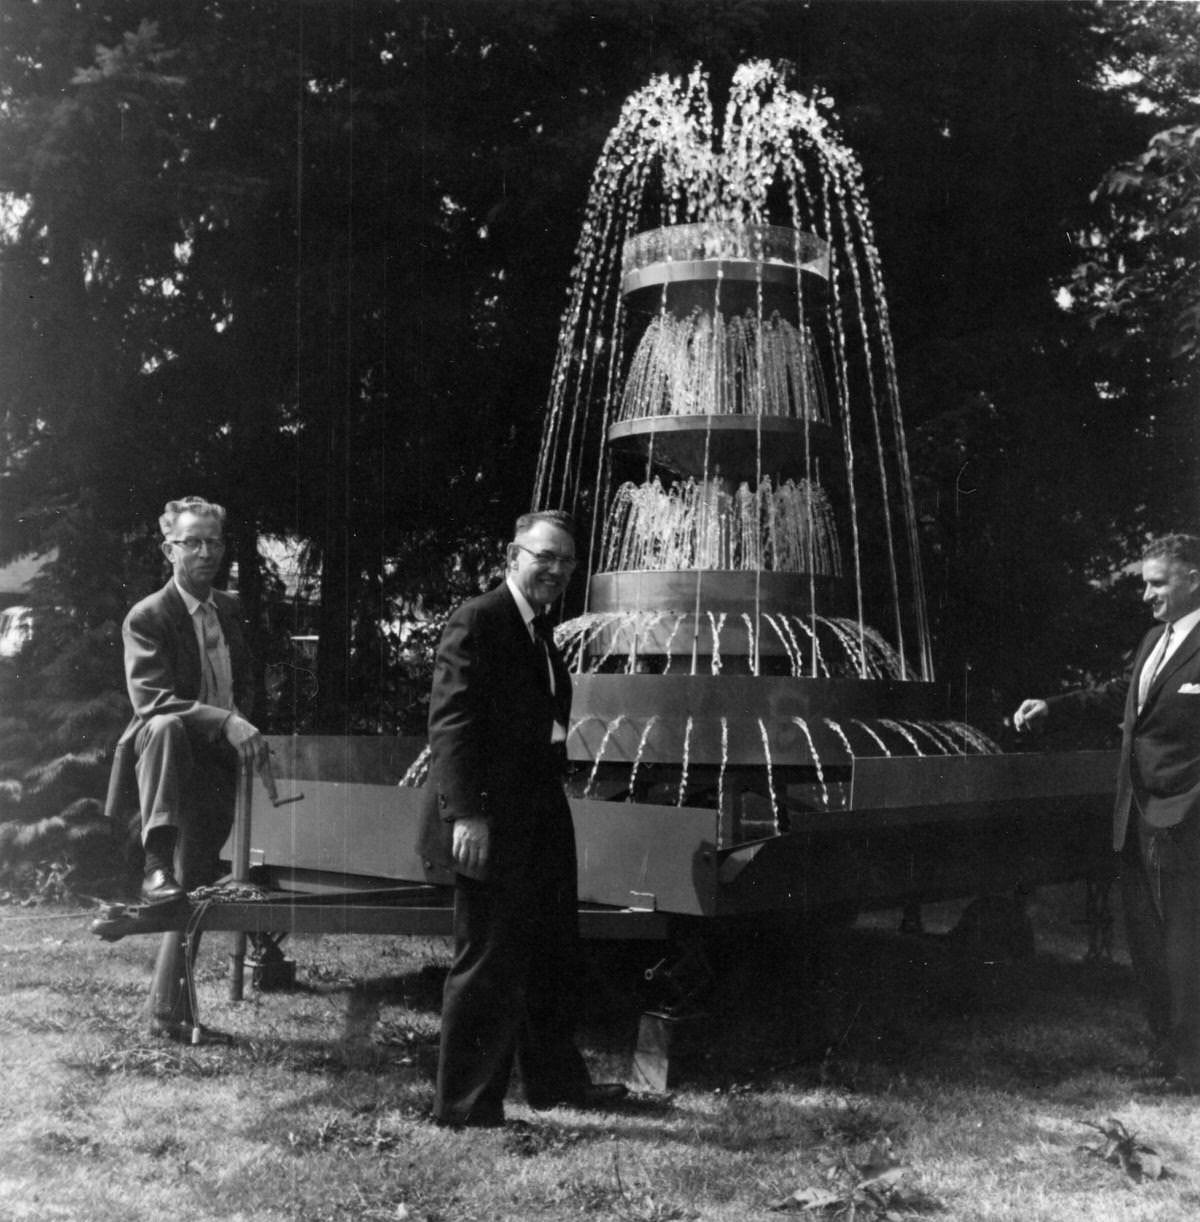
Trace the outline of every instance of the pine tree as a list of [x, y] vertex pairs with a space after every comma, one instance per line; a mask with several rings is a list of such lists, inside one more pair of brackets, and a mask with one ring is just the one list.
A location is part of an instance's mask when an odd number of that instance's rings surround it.
[[120, 537], [95, 533], [86, 513], [78, 507], [60, 516], [61, 548], [33, 582], [33, 636], [15, 656], [0, 661], [0, 893], [27, 899], [53, 899], [120, 892], [137, 854], [130, 827], [114, 826], [103, 816], [112, 749], [129, 715], [122, 674], [119, 608], [135, 567]]

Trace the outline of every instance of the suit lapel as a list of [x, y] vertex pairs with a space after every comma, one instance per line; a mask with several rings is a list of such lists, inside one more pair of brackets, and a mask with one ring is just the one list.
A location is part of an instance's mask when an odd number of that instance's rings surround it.
[[1161, 688], [1167, 678], [1188, 661], [1200, 648], [1200, 625], [1195, 625], [1159, 670], [1147, 694], [1147, 704]]
[[180, 660], [184, 669], [178, 679], [181, 691], [194, 692], [198, 699], [201, 682], [201, 660], [193, 624], [183, 599], [173, 581], [169, 581], [164, 591], [164, 607], [178, 635], [180, 652]]
[[541, 650], [533, 639], [529, 628], [526, 624], [519, 607], [506, 581], [497, 589], [503, 593], [505, 605], [507, 609], [508, 628], [516, 645], [518, 639], [523, 643], [517, 647], [520, 651], [530, 666], [541, 666]]

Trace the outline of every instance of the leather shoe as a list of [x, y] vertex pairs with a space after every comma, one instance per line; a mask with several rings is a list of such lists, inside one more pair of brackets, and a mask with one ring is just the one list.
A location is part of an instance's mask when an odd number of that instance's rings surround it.
[[505, 1127], [506, 1121], [502, 1112], [483, 1111], [470, 1113], [465, 1116], [457, 1115], [433, 1116], [434, 1123], [439, 1127], [455, 1130], [470, 1128], [496, 1129]]
[[529, 1106], [535, 1110], [544, 1110], [558, 1106], [565, 1106], [582, 1109], [603, 1109], [620, 1102], [628, 1096], [628, 1087], [622, 1083], [610, 1082], [593, 1082], [587, 1084], [577, 1093], [553, 1099], [543, 1100], [529, 1100]]
[[184, 899], [186, 894], [169, 869], [155, 868], [145, 872], [141, 888], [141, 900], [151, 906], [178, 902]]

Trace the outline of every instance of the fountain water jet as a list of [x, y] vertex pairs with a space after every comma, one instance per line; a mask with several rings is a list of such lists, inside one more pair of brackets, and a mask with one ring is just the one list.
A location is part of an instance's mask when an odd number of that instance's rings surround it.
[[[829, 99], [792, 90], [784, 67], [757, 61], [738, 68], [720, 127], [701, 70], [683, 79], [657, 78], [627, 101], [599, 159], [587, 205], [551, 389], [534, 500], [588, 515], [591, 566], [583, 614], [559, 628], [577, 687], [568, 756], [588, 768], [581, 793], [591, 793], [603, 773], [624, 774], [633, 799], [645, 764], [660, 786], [668, 773], [676, 804], [721, 807], [724, 844], [760, 833], [765, 800], [775, 827], [795, 827], [813, 802], [826, 809], [855, 756], [837, 718], [864, 728], [867, 754], [957, 753], [932, 676], [912, 491], [881, 269], [857, 161], [835, 132]], [[992, 750], [984, 737], [964, 738], [964, 750]], [[870, 621], [878, 614], [891, 642]]]

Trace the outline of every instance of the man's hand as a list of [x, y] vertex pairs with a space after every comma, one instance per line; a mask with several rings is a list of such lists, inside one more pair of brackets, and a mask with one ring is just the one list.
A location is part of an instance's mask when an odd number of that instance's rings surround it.
[[271, 763], [270, 750], [266, 740], [256, 728], [238, 713], [231, 713], [222, 726], [225, 737], [238, 753], [240, 766], [244, 768], [253, 766], [257, 771], [272, 802], [277, 802], [278, 793]]
[[1019, 732], [1024, 732], [1038, 727], [1038, 723], [1044, 720], [1049, 714], [1049, 708], [1046, 701], [1039, 699], [1025, 699], [1013, 716], [1013, 726]]
[[481, 816], [457, 818], [453, 823], [452, 855], [457, 871], [469, 877], [481, 878], [488, 862], [490, 843], [490, 831], [487, 819]]

